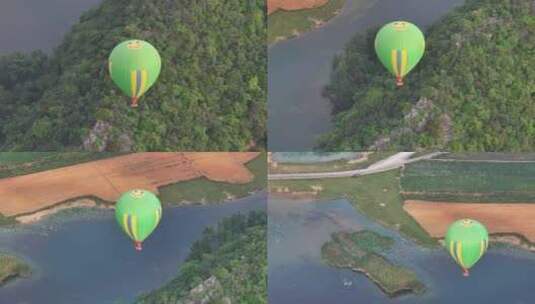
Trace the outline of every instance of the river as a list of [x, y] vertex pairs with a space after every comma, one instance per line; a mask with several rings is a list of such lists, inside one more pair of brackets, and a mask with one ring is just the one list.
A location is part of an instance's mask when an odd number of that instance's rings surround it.
[[[330, 303], [344, 304], [365, 303], [383, 304], [398, 303], [436, 303], [509, 303], [522, 304], [533, 303], [535, 292], [532, 282], [535, 277], [535, 254], [518, 249], [490, 247], [489, 251], [473, 269], [470, 277], [465, 278], [444, 249], [425, 249], [358, 213], [347, 200], [319, 201], [293, 200], [270, 198], [268, 205], [269, 222], [268, 227], [269, 299], [270, 303], [284, 304], [297, 303], [317, 304]], [[418, 296], [412, 295], [390, 298], [364, 275], [347, 270], [333, 269], [321, 261], [321, 246], [330, 239], [330, 234], [337, 231], [355, 230], [368, 229], [393, 238], [395, 242], [394, 247], [384, 254], [392, 261], [406, 266], [415, 271], [427, 288], [426, 294]]]
[[268, 146], [270, 151], [303, 151], [312, 149], [319, 135], [332, 129], [330, 104], [321, 94], [323, 87], [328, 83], [333, 57], [342, 51], [346, 43], [358, 32], [362, 32], [369, 28], [381, 25], [390, 21], [401, 19], [410, 21], [424, 28], [437, 20], [454, 7], [463, 3], [463, 0], [347, 0], [341, 14], [333, 19], [325, 26], [307, 33], [298, 38], [280, 42], [270, 47], [268, 51], [268, 110]]
[[48, 52], [61, 42], [65, 34], [78, 19], [83, 12], [95, 6], [103, 0], [2, 0], [0, 4], [0, 55], [17, 51], [23, 52], [27, 52], [38, 49]]
[[180, 265], [188, 255], [191, 244], [200, 238], [204, 229], [215, 225], [224, 218], [237, 213], [247, 213], [253, 210], [266, 210], [266, 194], [262, 193], [224, 204], [165, 208], [159, 228], [144, 242], [143, 252], [136, 252], [131, 241], [118, 229], [112, 210], [88, 210], [72, 216], [61, 215], [53, 216], [39, 223], [12, 230], [0, 229], [0, 250], [14, 253], [26, 259], [36, 271], [30, 279], [19, 279], [0, 288], [0, 303], [21, 304], [34, 303], [53, 304], [94, 304], [131, 303], [140, 293], [147, 292], [162, 286], [176, 275]]

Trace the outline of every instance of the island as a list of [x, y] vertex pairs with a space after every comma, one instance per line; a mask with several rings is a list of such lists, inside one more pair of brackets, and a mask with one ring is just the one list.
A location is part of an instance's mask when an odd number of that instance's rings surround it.
[[386, 71], [377, 58], [374, 48], [374, 39], [379, 28], [370, 29], [367, 33], [359, 33], [348, 43], [344, 51], [333, 60], [330, 83], [324, 88], [324, 94], [332, 103], [334, 129], [319, 140], [318, 147], [326, 151], [351, 151], [384, 150], [411, 151], [421, 149], [460, 151], [532, 151], [535, 143], [535, 122], [532, 118], [535, 114], [533, 105], [535, 76], [533, 65], [533, 49], [535, 45], [535, 10], [532, 0], [502, 1], [496, 0], [469, 0], [428, 28], [424, 28], [426, 39], [426, 51], [422, 60], [408, 76], [403, 87], [397, 89], [394, 77]]
[[27, 277], [31, 275], [31, 270], [30, 266], [21, 259], [15, 256], [9, 255], [4, 253], [0, 253], [0, 286], [1, 286], [14, 279]]
[[332, 235], [332, 240], [326, 243], [321, 249], [322, 257], [328, 265], [339, 268], [347, 268], [364, 274], [378, 286], [382, 290], [391, 297], [397, 296], [409, 293], [422, 294], [425, 290], [425, 286], [418, 279], [415, 273], [402, 266], [396, 265], [379, 253], [389, 250], [393, 244], [393, 240], [389, 238], [372, 231], [363, 230], [355, 232], [337, 232]]

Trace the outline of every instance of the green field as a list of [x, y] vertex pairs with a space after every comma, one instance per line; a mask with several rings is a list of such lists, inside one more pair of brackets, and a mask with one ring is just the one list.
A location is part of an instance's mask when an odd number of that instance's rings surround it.
[[315, 26], [314, 20], [325, 22], [334, 17], [343, 6], [346, 0], [331, 0], [326, 4], [317, 8], [294, 11], [284, 11], [280, 10], [268, 16], [268, 44], [272, 44], [278, 40], [285, 39], [294, 36], [311, 29]]
[[311, 186], [321, 185], [323, 189], [318, 195], [318, 199], [327, 200], [341, 198], [346, 198], [356, 207], [358, 211], [386, 226], [399, 232], [423, 245], [429, 246], [433, 246], [437, 244], [419, 225], [414, 219], [405, 212], [402, 205], [403, 199], [399, 192], [399, 170], [393, 170], [387, 172], [351, 178], [340, 178], [316, 180], [299, 180], [277, 181], [270, 181], [269, 185], [271, 190], [274, 194], [279, 187], [288, 187], [290, 191], [296, 192], [307, 191], [312, 191]]
[[395, 154], [395, 152], [374, 152], [369, 155], [367, 159], [361, 162], [352, 163], [347, 160], [339, 160], [327, 162], [307, 163], [278, 163], [276, 168], [270, 167], [270, 174], [289, 173], [295, 173], [326, 172], [339, 171], [363, 169], [376, 162]]
[[431, 160], [417, 162], [406, 166], [402, 174], [401, 185], [404, 197], [409, 199], [486, 202], [524, 202], [535, 201], [535, 163], [501, 163], [459, 161], [436, 161]]
[[31, 273], [30, 267], [20, 259], [17, 257], [11, 256], [6, 254], [0, 253], [0, 286], [6, 283], [10, 280], [20, 277], [28, 277]]
[[246, 184], [234, 184], [211, 181], [203, 177], [194, 180], [177, 183], [159, 188], [160, 198], [164, 204], [179, 204], [185, 202], [189, 202], [214, 203], [221, 202], [230, 198], [238, 198], [246, 196], [251, 193], [257, 191], [267, 189], [267, 167], [266, 154], [263, 153], [245, 165], [254, 175], [254, 180]]
[[466, 160], [477, 160], [484, 161], [488, 160], [495, 161], [535, 161], [535, 153], [512, 153], [490, 152], [484, 152], [480, 153], [450, 153], [442, 154], [434, 158], [439, 159]]
[[103, 152], [99, 153], [87, 152], [0, 152], [0, 178], [29, 174], [37, 172], [49, 170], [62, 167], [111, 157], [124, 154], [125, 153], [113, 153]]
[[332, 235], [332, 240], [323, 245], [322, 250], [322, 258], [331, 266], [341, 268], [348, 268], [355, 271], [359, 271], [364, 273], [372, 280], [386, 293], [390, 296], [394, 296], [410, 292], [419, 293], [424, 293], [425, 287], [418, 279], [415, 273], [404, 267], [391, 263], [380, 253], [389, 250], [392, 246], [394, 241], [390, 238], [378, 234], [372, 231], [359, 231], [354, 233], [344, 232], [337, 232]]

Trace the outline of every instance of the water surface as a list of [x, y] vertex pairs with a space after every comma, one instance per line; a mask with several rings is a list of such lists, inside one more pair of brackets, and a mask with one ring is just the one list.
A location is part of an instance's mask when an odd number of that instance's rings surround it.
[[25, 52], [40, 49], [48, 52], [62, 41], [64, 35], [78, 19], [83, 12], [95, 6], [103, 0], [2, 0], [0, 3], [0, 55], [16, 51]]
[[31, 278], [18, 280], [0, 288], [0, 303], [21, 304], [33, 303], [54, 304], [108, 304], [120, 299], [126, 301], [121, 303], [129, 303], [140, 293], [150, 291], [163, 285], [176, 275], [180, 265], [188, 255], [192, 243], [200, 238], [204, 229], [209, 226], [214, 226], [222, 219], [236, 213], [247, 213], [252, 210], [264, 210], [266, 206], [266, 194], [258, 194], [250, 197], [218, 205], [165, 208], [159, 228], [144, 242], [143, 252], [136, 252], [131, 241], [119, 231], [112, 210], [83, 212], [83, 216], [63, 216], [46, 220], [40, 223], [16, 230], [0, 230], [0, 251], [8, 251], [21, 256], [30, 262], [36, 272]]
[[332, 129], [330, 104], [321, 94], [323, 88], [328, 82], [333, 58], [355, 34], [391, 21], [401, 19], [412, 22], [424, 28], [443, 16], [455, 6], [463, 3], [463, 0], [347, 0], [342, 12], [324, 27], [309, 32], [298, 38], [281, 42], [269, 48], [268, 55], [268, 85], [269, 89], [268, 102], [268, 142], [270, 151], [302, 151], [311, 149], [319, 135]]
[[[533, 303], [535, 291], [531, 284], [535, 278], [535, 254], [520, 250], [508, 248], [492, 248], [474, 268], [469, 278], [462, 277], [462, 273], [443, 249], [425, 249], [402, 237], [396, 232], [385, 228], [355, 211], [347, 200], [321, 201], [291, 200], [270, 198], [268, 205], [269, 222], [268, 227], [269, 299], [270, 303], [285, 304], [301, 303], [314, 304], [332, 303], [343, 304], [368, 303], [380, 304], [401, 303], [436, 303], [440, 304], [453, 303], [507, 303], [522, 304]], [[347, 270], [336, 269], [328, 266], [321, 260], [321, 246], [330, 239], [330, 234], [337, 231], [356, 231], [363, 229], [369, 229], [393, 238], [395, 242], [393, 249], [383, 253], [389, 260], [407, 267], [416, 272], [428, 289], [422, 296], [408, 295], [391, 299], [364, 275]]]

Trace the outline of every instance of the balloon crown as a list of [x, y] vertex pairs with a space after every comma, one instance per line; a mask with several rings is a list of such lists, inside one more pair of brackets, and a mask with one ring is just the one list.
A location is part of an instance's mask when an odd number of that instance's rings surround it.
[[461, 222], [464, 227], [468, 227], [472, 225], [473, 223], [473, 221], [469, 219], [463, 219], [462, 222]]
[[138, 40], [134, 40], [129, 42], [128, 41], [127, 48], [130, 49], [141, 49], [142, 47], [142, 45], [140, 41]]
[[130, 192], [130, 195], [134, 198], [138, 199], [142, 197], [145, 193], [145, 191], [140, 189], [135, 189]]
[[407, 22], [401, 21], [397, 21], [393, 23], [393, 25], [394, 29], [398, 31], [402, 31], [406, 30], [407, 26]]

